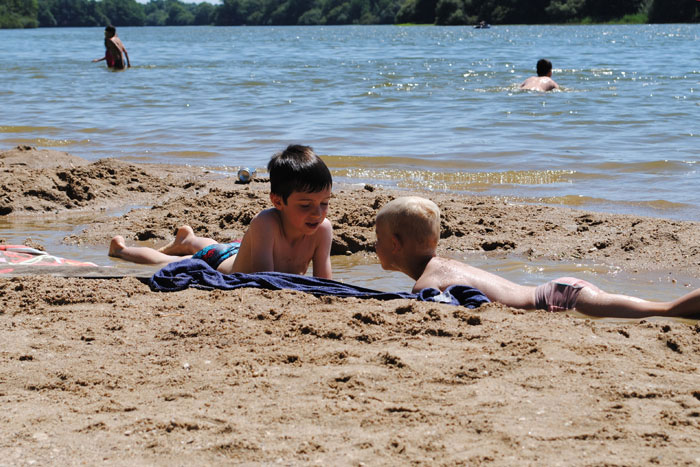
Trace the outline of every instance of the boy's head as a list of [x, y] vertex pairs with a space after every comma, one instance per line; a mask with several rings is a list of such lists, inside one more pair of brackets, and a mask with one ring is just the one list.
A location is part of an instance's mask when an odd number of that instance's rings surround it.
[[271, 193], [280, 196], [284, 204], [293, 192], [315, 193], [332, 188], [332, 178], [329, 170], [326, 165], [313, 151], [312, 147], [300, 145], [289, 145], [286, 149], [273, 155], [267, 166], [270, 177]]
[[105, 27], [105, 36], [108, 37], [112, 37], [116, 35], [116, 29], [114, 26], [110, 25], [109, 25]]
[[377, 237], [376, 252], [383, 266], [389, 266], [390, 259], [388, 254], [397, 244], [408, 249], [409, 253], [418, 254], [426, 254], [434, 252], [440, 235], [440, 212], [438, 206], [433, 202], [424, 198], [413, 196], [396, 198], [382, 207], [377, 215], [375, 228]]
[[549, 76], [552, 70], [552, 63], [548, 60], [543, 58], [543, 59], [538, 60], [536, 67], [537, 69], [537, 75], [540, 76]]

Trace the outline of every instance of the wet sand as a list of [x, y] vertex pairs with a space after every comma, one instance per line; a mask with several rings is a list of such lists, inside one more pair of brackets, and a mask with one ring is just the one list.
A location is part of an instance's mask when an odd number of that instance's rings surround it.
[[[291, 291], [185, 291], [167, 294], [154, 293], [137, 278], [92, 279], [36, 275], [0, 276], [0, 333], [3, 343], [0, 379], [1, 434], [0, 449], [7, 464], [213, 464], [230, 463], [368, 465], [407, 464], [700, 465], [700, 324], [689, 319], [591, 320], [572, 313], [526, 312], [493, 304], [473, 310], [437, 304], [315, 297]], [[50, 222], [70, 213], [86, 213], [95, 219], [83, 230], [64, 239], [68, 245], [105, 245], [116, 232], [133, 242], [166, 243], [180, 224], [189, 223], [199, 234], [225, 241], [241, 237], [254, 214], [269, 206], [266, 179], [242, 186], [214, 171], [192, 167], [137, 165], [111, 160], [88, 163], [64, 153], [17, 149], [0, 153], [0, 211], [7, 219], [30, 216]], [[535, 261], [593, 261], [633, 272], [700, 276], [700, 224], [530, 205], [492, 198], [418, 192], [435, 200], [443, 211], [441, 254], [514, 255]], [[335, 187], [330, 216], [334, 226], [333, 255], [371, 255], [376, 209], [403, 192], [367, 187]], [[150, 206], [115, 217], [107, 215], [112, 209], [127, 205]]]

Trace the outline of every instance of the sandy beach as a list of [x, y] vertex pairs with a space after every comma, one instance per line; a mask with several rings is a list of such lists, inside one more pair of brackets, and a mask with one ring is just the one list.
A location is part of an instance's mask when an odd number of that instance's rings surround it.
[[[0, 408], [2, 465], [218, 465], [222, 464], [349, 465], [700, 465], [700, 325], [697, 321], [656, 318], [640, 320], [593, 320], [571, 313], [527, 312], [491, 303], [476, 310], [408, 300], [384, 301], [318, 297], [292, 291], [265, 290], [153, 292], [137, 277], [103, 278], [66, 277], [50, 274], [0, 275]], [[24, 147], [0, 152], [0, 216], [52, 219], [75, 212], [89, 213], [95, 221], [63, 241], [76, 245], [106, 245], [117, 232], [131, 241], [165, 244], [179, 225], [190, 224], [198, 234], [226, 241], [241, 237], [254, 214], [269, 206], [267, 180], [241, 185], [215, 171], [194, 167], [130, 163], [109, 159], [92, 163], [66, 153]], [[700, 277], [700, 223], [530, 205], [515, 200], [440, 193], [410, 192], [432, 198], [443, 210], [441, 253], [508, 254], [532, 260], [575, 262], [584, 258], [628, 271]], [[333, 255], [372, 255], [374, 215], [387, 201], [407, 193], [369, 185], [335, 187], [329, 215], [334, 227]], [[145, 205], [116, 217], [109, 214], [114, 208]]]

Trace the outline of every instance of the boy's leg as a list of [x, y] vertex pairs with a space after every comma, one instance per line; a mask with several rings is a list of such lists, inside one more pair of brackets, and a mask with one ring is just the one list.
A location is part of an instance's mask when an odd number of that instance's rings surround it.
[[166, 264], [184, 259], [184, 256], [174, 256], [166, 254], [152, 248], [146, 247], [126, 247], [124, 238], [121, 236], [116, 236], [111, 239], [108, 255], [116, 257], [132, 262], [142, 264]]
[[[576, 310], [589, 315], [598, 316], [628, 318], [638, 318], [652, 316], [677, 316], [673, 309], [673, 304], [668, 302], [658, 302], [650, 301], [635, 297], [617, 294], [613, 294], [587, 287], [584, 287], [579, 294], [575, 306]], [[695, 292], [699, 294], [695, 299], [696, 305], [700, 306], [700, 291]]]
[[670, 307], [669, 314], [673, 316], [692, 316], [696, 317], [700, 316], [700, 289], [697, 289], [687, 294], [672, 302]]
[[166, 255], [173, 255], [178, 256], [191, 255], [210, 245], [217, 243], [216, 241], [210, 238], [196, 236], [190, 226], [184, 225], [177, 230], [175, 239], [163, 247], [157, 250], [158, 251]]

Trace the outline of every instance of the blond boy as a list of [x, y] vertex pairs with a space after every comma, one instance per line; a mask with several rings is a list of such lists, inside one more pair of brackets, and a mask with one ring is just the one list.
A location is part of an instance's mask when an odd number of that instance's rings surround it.
[[149, 264], [167, 264], [190, 256], [204, 260], [215, 269], [226, 274], [235, 272], [250, 273], [268, 271], [304, 274], [312, 262], [314, 277], [332, 278], [330, 251], [332, 240], [332, 225], [326, 217], [331, 196], [332, 178], [327, 166], [308, 146], [291, 145], [283, 151], [274, 155], [268, 165], [271, 187], [270, 199], [274, 207], [260, 212], [251, 222], [241, 242], [221, 244], [212, 239], [196, 236], [188, 225], [178, 229], [174, 241], [159, 250], [147, 247], [126, 247], [123, 236], [115, 236], [110, 242], [109, 255], [138, 263]]
[[700, 288], [672, 302], [654, 302], [628, 296], [608, 293], [585, 281], [566, 277], [557, 279], [536, 287], [519, 285], [499, 276], [458, 261], [437, 256], [436, 250], [440, 232], [440, 211], [436, 204], [429, 200], [419, 197], [402, 197], [390, 202], [379, 211], [376, 221], [376, 252], [383, 269], [403, 272], [416, 281], [413, 292], [429, 287], [443, 290], [452, 285], [464, 285], [477, 288], [493, 301], [517, 308], [528, 309], [545, 309], [551, 311], [574, 309], [590, 315], [620, 317], [643, 317], [656, 315], [671, 316], [682, 316], [700, 313]]

